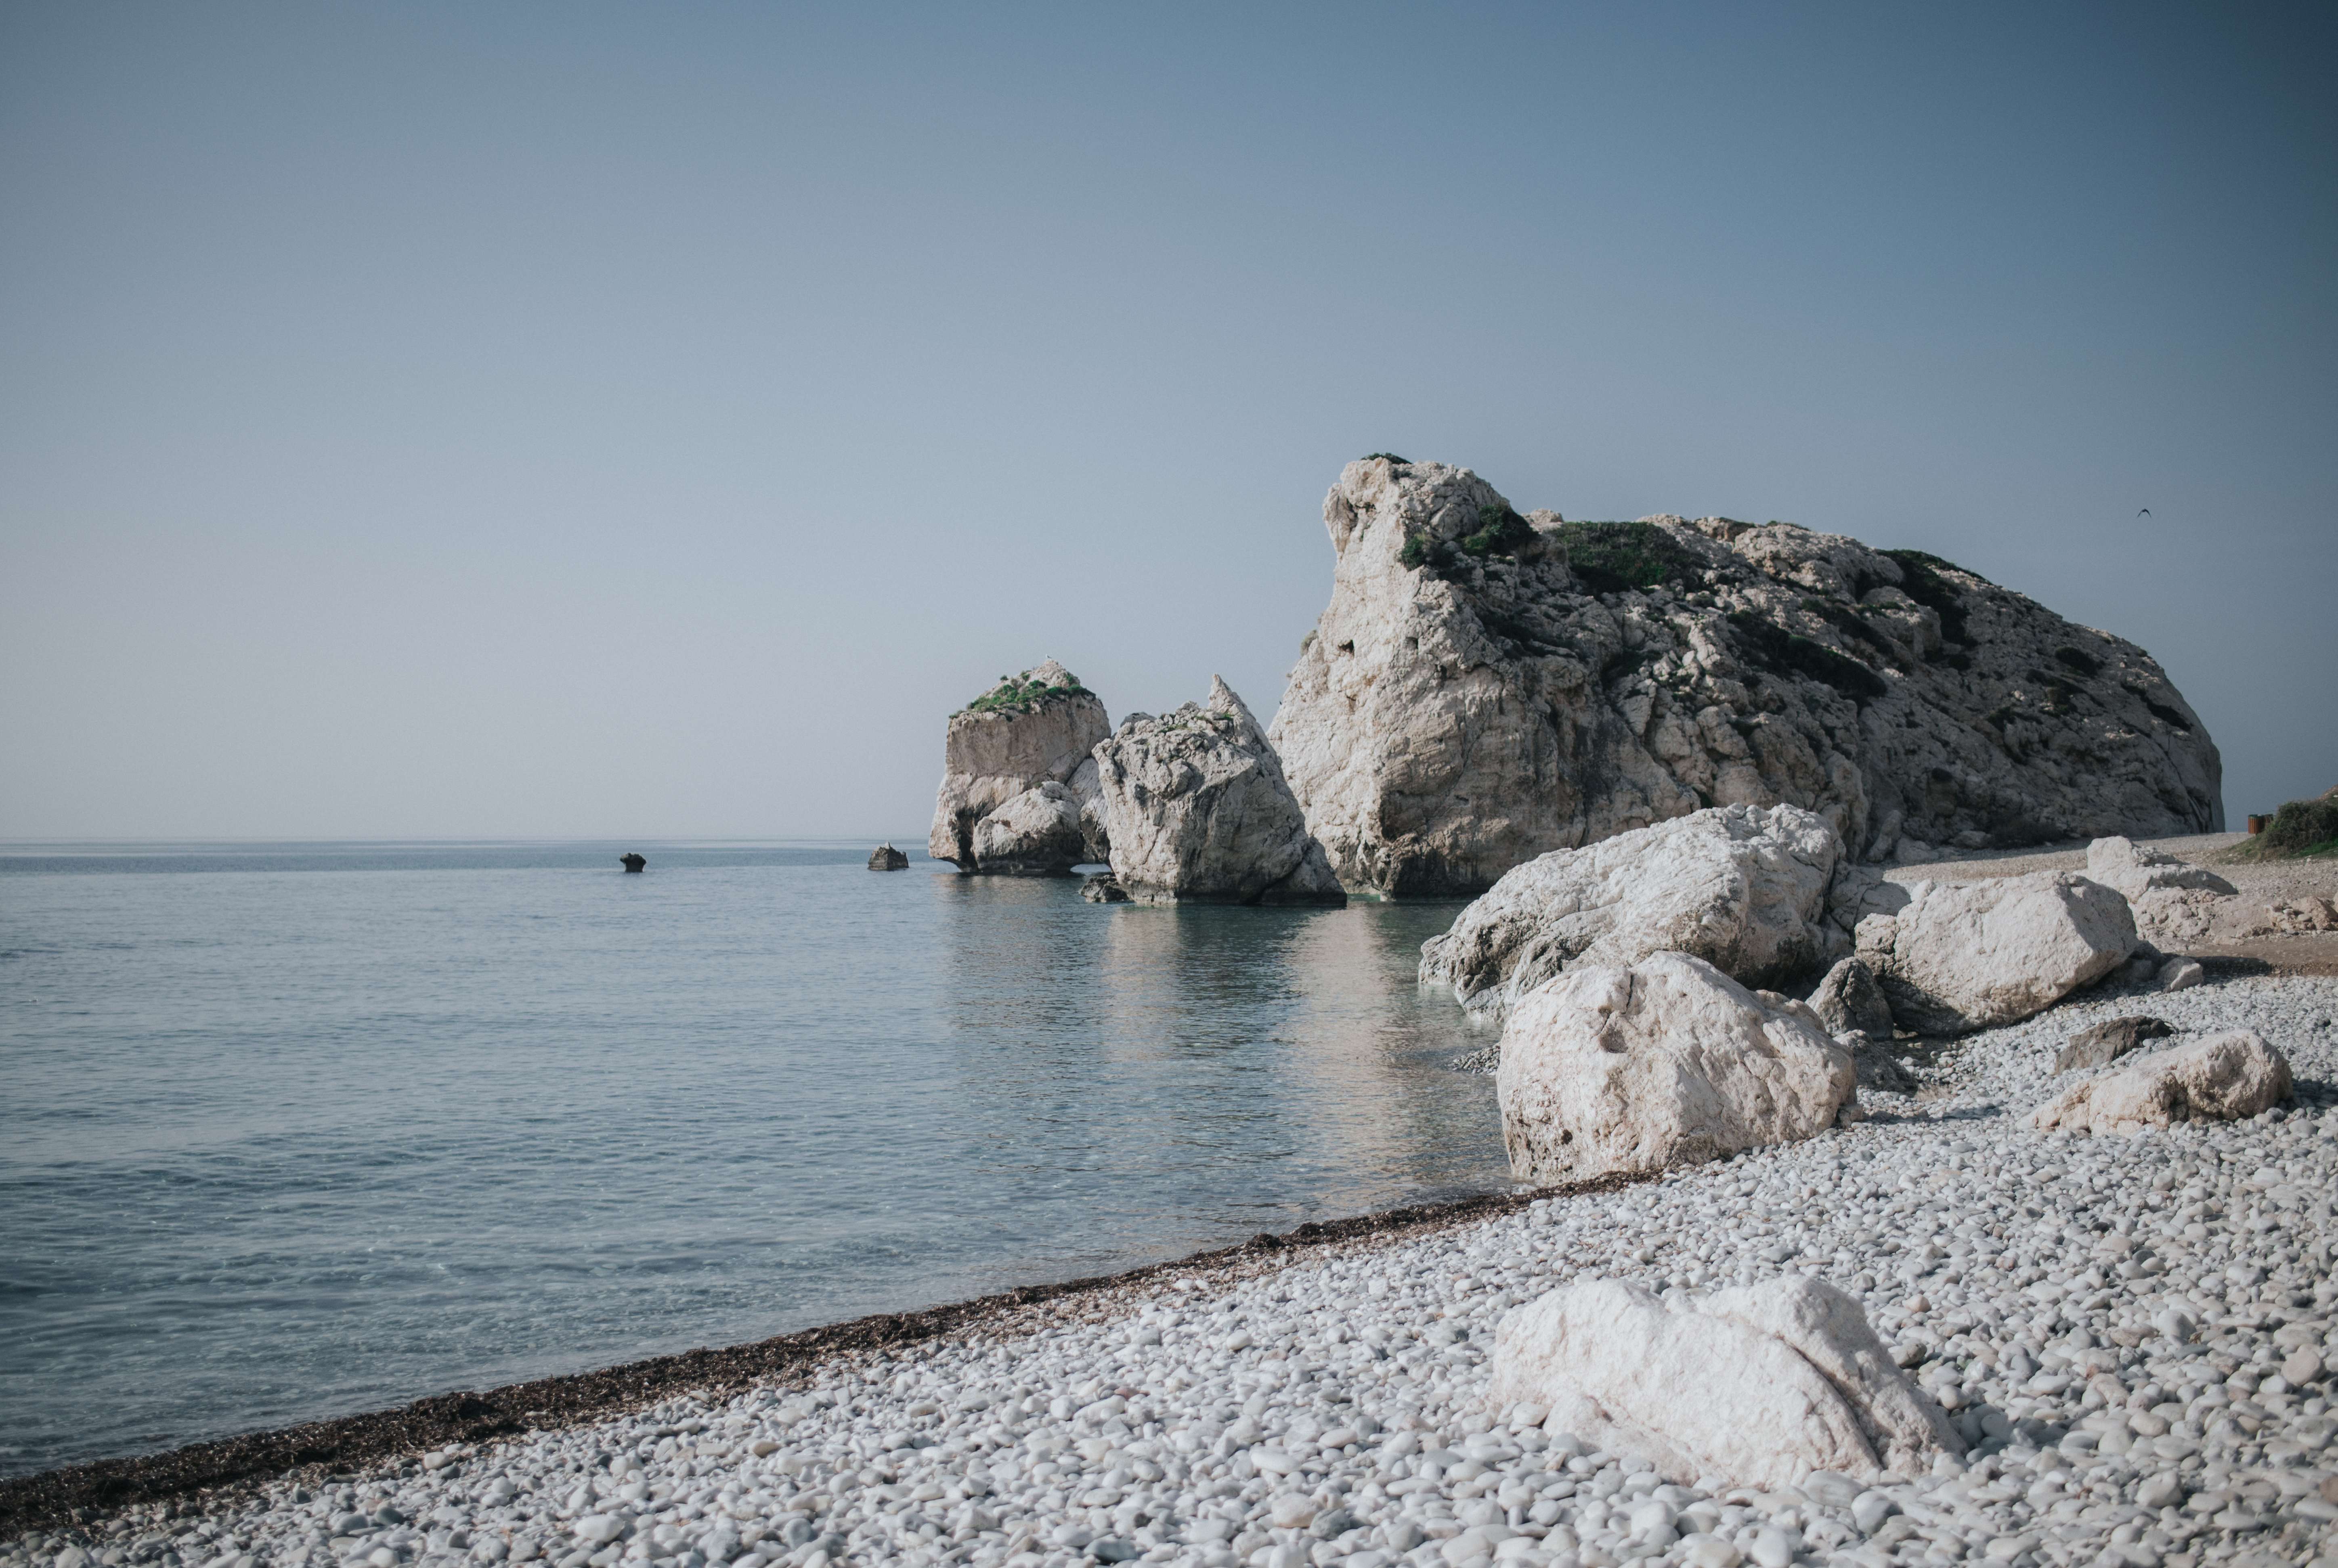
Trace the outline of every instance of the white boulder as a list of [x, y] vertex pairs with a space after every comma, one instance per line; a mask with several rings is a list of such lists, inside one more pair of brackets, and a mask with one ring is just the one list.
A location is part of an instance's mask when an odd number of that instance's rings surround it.
[[2230, 1121], [2254, 1115], [2291, 1096], [2292, 1076], [2286, 1059], [2254, 1031], [2221, 1033], [2173, 1049], [2129, 1058], [2118, 1068], [2073, 1085], [2054, 1101], [2034, 1112], [2030, 1120], [2039, 1128], [2127, 1134], [2195, 1120]]
[[1347, 898], [1287, 784], [1278, 757], [1248, 709], [1221, 679], [1213, 678], [1210, 699], [1160, 717], [1135, 713], [1095, 750], [1101, 806], [1115, 880], [1134, 901], [1344, 905]]
[[1868, 914], [1856, 926], [1857, 956], [1878, 979], [1898, 1023], [1929, 1034], [1961, 1033], [2023, 1020], [2122, 966], [2138, 945], [2127, 902], [2117, 892], [2071, 872], [2041, 872], [1966, 884], [1918, 880], [1907, 886], [1905, 904], [1893, 914]]
[[[1095, 826], [1095, 774], [1091, 752], [1111, 731], [1103, 703], [1060, 664], [1050, 660], [1017, 677], [1008, 677], [948, 720], [944, 769], [928, 847], [930, 857], [957, 864], [961, 872], [1066, 873], [1081, 859], [1100, 859], [1104, 848]], [[1052, 782], [1076, 799], [1075, 824], [1082, 842], [1068, 845], [1058, 831], [1060, 798], [1041, 789]], [[1017, 803], [1016, 827], [994, 829], [987, 841], [996, 860], [987, 865], [977, 829], [1011, 802]]]
[[1502, 1010], [1553, 976], [1578, 965], [1629, 965], [1658, 951], [1688, 952], [1747, 984], [1777, 983], [1816, 967], [1846, 941], [1827, 921], [1829, 887], [1843, 848], [1826, 819], [1793, 806], [1714, 808], [1625, 833], [1582, 848], [1554, 850], [1511, 870], [1460, 913], [1448, 932], [1423, 944], [1420, 980], [1449, 985], [1466, 1007]]
[[2212, 871], [2118, 836], [2095, 839], [2088, 847], [2087, 877], [2120, 892], [2128, 900], [2140, 937], [2156, 945], [2176, 948], [2205, 941], [2235, 939], [2222, 929], [2261, 911], [2262, 906], [2240, 906], [2235, 887]]
[[1832, 1038], [1805, 1004], [1768, 992], [1751, 992], [1700, 957], [1660, 952], [1631, 967], [1579, 967], [1529, 994], [1515, 1007], [1502, 1034], [1498, 1087], [1511, 1170], [1521, 1181], [1575, 1181], [1615, 1171], [1653, 1171], [1724, 1157], [1746, 1148], [1806, 1139], [1828, 1128], [1855, 1098], [1855, 1064], [1850, 1049]]
[[1563, 1288], [1507, 1315], [1498, 1326], [1488, 1402], [1498, 1409], [1521, 1401], [1547, 1406], [1549, 1429], [1568, 1431], [1597, 1447], [1646, 1459], [1667, 1479], [1682, 1485], [1715, 1473], [1741, 1485], [1773, 1489], [1796, 1485], [1815, 1469], [1869, 1482], [1887, 1468], [1908, 1475], [1926, 1473], [1940, 1455], [1961, 1455], [1964, 1446], [1942, 1412], [1908, 1383], [1850, 1298], [1817, 1280], [1793, 1276], [1750, 1287], [1680, 1298], [1673, 1308], [1636, 1285], [1608, 1279]]
[[977, 822], [972, 840], [978, 870], [992, 875], [1060, 876], [1083, 860], [1086, 851], [1080, 802], [1067, 785], [1049, 779], [1012, 798]]

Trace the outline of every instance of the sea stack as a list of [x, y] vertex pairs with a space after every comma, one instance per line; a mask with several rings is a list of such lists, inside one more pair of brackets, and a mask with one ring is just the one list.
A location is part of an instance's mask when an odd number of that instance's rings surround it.
[[620, 858], [624, 872], [632, 874], [643, 872], [646, 865], [645, 858], [636, 853], [627, 853]]
[[908, 855], [887, 841], [872, 851], [868, 862], [868, 868], [873, 871], [890, 871], [905, 869], [909, 867]]
[[2117, 834], [2149, 838], [2221, 829], [2221, 760], [2205, 727], [2149, 653], [1934, 556], [1780, 524], [1659, 516], [1629, 523], [1566, 523], [1554, 512], [1522, 513], [1469, 469], [1379, 456], [1348, 465], [1323, 506], [1335, 560], [1331, 603], [1304, 643], [1271, 734], [1292, 788], [1345, 887], [1398, 896], [1472, 896], [1537, 854], [1588, 844], [1712, 806], [1796, 806], [1826, 818], [1856, 861]]
[[932, 858], [954, 862], [962, 874], [1067, 875], [1076, 864], [1105, 860], [1109, 851], [1096, 810], [1096, 768], [1089, 753], [1111, 730], [1103, 702], [1053, 659], [1020, 675], [1006, 677], [948, 720], [944, 769], [928, 848]]
[[1249, 710], [1221, 679], [1214, 678], [1208, 701], [1158, 717], [1132, 714], [1095, 754], [1115, 884], [1138, 903], [1345, 904], [1346, 897], [1311, 834], [1272, 748]]

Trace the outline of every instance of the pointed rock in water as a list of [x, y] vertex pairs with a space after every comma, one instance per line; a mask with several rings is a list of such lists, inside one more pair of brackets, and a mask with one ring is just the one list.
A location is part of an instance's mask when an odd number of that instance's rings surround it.
[[[954, 862], [962, 872], [1064, 876], [1077, 863], [1104, 861], [1108, 856], [1097, 808], [1096, 771], [1091, 751], [1111, 730], [1103, 703], [1060, 664], [1051, 660], [1018, 677], [1008, 677], [949, 719], [944, 769], [928, 849], [933, 858]], [[1007, 818], [983, 834], [987, 818], [1003, 814]]]
[[1214, 676], [1209, 700], [1162, 716], [1134, 714], [1095, 753], [1115, 881], [1135, 901], [1344, 905], [1346, 898], [1288, 785], [1274, 750], [1244, 703]]
[[1827, 818], [1856, 859], [1887, 860], [1903, 839], [1971, 848], [2109, 834], [2186, 835], [2221, 828], [2221, 760], [2204, 728], [2148, 653], [1920, 551], [1883, 551], [1792, 525], [1663, 516], [1626, 524], [1566, 524], [1553, 512], [1519, 513], [1469, 469], [1378, 458], [1349, 464], [1323, 506], [1336, 557], [1331, 602], [1304, 644], [1272, 732], [1295, 792], [1344, 886], [1400, 896], [1474, 895], [1535, 855], [1596, 841], [1713, 804], [1795, 805]]
[[907, 855], [888, 841], [872, 851], [868, 863], [868, 869], [879, 871], [889, 871], [908, 868], [909, 861]]

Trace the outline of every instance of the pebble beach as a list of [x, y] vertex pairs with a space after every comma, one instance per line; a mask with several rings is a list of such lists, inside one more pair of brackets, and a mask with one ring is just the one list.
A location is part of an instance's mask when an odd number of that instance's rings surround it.
[[[2108, 989], [1911, 1060], [1912, 1093], [1862, 1093], [1866, 1119], [1812, 1140], [1392, 1241], [1341, 1242], [1259, 1262], [1168, 1269], [889, 1351], [848, 1353], [744, 1394], [669, 1397], [616, 1418], [143, 1505], [23, 1534], [0, 1556], [6, 1568], [431, 1568], [538, 1561], [565, 1568], [877, 1565], [1048, 1568], [1134, 1561], [1216, 1568], [1429, 1568], [1930, 1564], [2187, 1568], [2208, 1563], [2338, 1563], [2338, 1416], [2332, 1414], [2331, 1180], [2338, 1159], [2338, 980], [2256, 975], [2164, 995]], [[1712, 1476], [1668, 1479], [1547, 1426], [1541, 1409], [1487, 1407], [1488, 1364], [1503, 1314], [1550, 1288], [1602, 1277], [1691, 1294], [1796, 1269], [1854, 1295], [1896, 1359], [1952, 1414], [1971, 1451], [1924, 1475], [1830, 1476], [1765, 1494]], [[2179, 1031], [2254, 1027], [2290, 1058], [2297, 1098], [2251, 1121], [2095, 1140], [2033, 1130], [2026, 1114], [2055, 1091], [2054, 1048], [2092, 1022], [2142, 1011]]]

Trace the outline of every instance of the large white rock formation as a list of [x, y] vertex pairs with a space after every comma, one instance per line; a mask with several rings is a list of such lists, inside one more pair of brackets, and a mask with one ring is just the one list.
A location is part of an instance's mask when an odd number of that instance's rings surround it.
[[1459, 915], [1448, 931], [1422, 945], [1421, 982], [1449, 985], [1465, 1007], [1502, 1009], [1563, 970], [1578, 965], [1628, 965], [1663, 950], [1692, 954], [1746, 984], [1779, 983], [1820, 966], [1833, 952], [1849, 950], [1848, 931], [1829, 926], [1827, 897], [1842, 846], [1825, 819], [1794, 807], [1734, 807], [1700, 811], [1577, 849], [1556, 849], [1512, 869]]
[[[945, 766], [928, 846], [931, 858], [954, 862], [962, 872], [1061, 876], [1082, 860], [1101, 861], [1105, 857], [1092, 750], [1110, 734], [1109, 722], [1102, 701], [1053, 659], [1018, 677], [1008, 677], [948, 720]], [[1065, 800], [1071, 801], [1071, 831], [1065, 830]]]
[[1578, 967], [1524, 996], [1512, 1012], [1502, 1034], [1498, 1087], [1511, 1170], [1520, 1181], [1577, 1181], [1614, 1171], [1645, 1172], [1722, 1158], [1746, 1148], [1806, 1139], [1833, 1125], [1842, 1108], [1855, 1100], [1855, 1066], [1851, 1051], [1831, 1036], [1805, 1004], [1768, 992], [1751, 992], [1701, 958], [1660, 952], [1630, 967]]
[[2205, 730], [2147, 652], [1918, 551], [1879, 552], [1844, 536], [1714, 518], [1570, 525], [1547, 511], [1523, 515], [1469, 469], [1377, 458], [1348, 465], [1323, 506], [1336, 558], [1331, 603], [1303, 645], [1272, 733], [1311, 825], [1345, 886], [1400, 896], [1475, 894], [1525, 860], [1716, 805], [1793, 805], [1825, 816], [1857, 858], [2118, 833], [2161, 836], [2220, 828], [2221, 762]]
[[1209, 699], [1162, 716], [1134, 714], [1095, 750], [1103, 818], [1115, 879], [1133, 901], [1256, 904], [1345, 904], [1346, 898], [1285, 779], [1277, 754], [1245, 704], [1215, 676]]
[[2053, 1102], [2033, 1112], [2032, 1122], [2041, 1128], [2129, 1134], [2193, 1120], [2235, 1120], [2257, 1113], [2289, 1098], [2294, 1085], [2286, 1059], [2253, 1030], [2222, 1033], [2172, 1049], [2129, 1059], [2114, 1070], [2074, 1084]]
[[2041, 872], [1969, 884], [1917, 880], [1906, 887], [1906, 902], [1893, 913], [1869, 914], [1856, 926], [1857, 956], [1876, 977], [1900, 1024], [1924, 1034], [1955, 1034], [2016, 1022], [2107, 975], [2135, 953], [2138, 940], [2127, 901], [2117, 892], [2071, 872]]
[[1799, 1484], [1814, 1470], [1871, 1482], [1887, 1468], [1906, 1476], [1927, 1474], [1939, 1455], [1961, 1455], [1965, 1446], [1941, 1410], [1914, 1388], [1877, 1339], [1856, 1302], [1819, 1280], [1793, 1277], [1681, 1300], [1676, 1310], [1635, 1284], [1606, 1279], [1559, 1289], [1507, 1315], [1498, 1326], [1488, 1403], [1498, 1408], [1520, 1401], [1547, 1406], [1549, 1428], [1568, 1431], [1602, 1450], [1646, 1459], [1667, 1481], [1686, 1485], [1715, 1474], [1739, 1485], [1776, 1489]]

